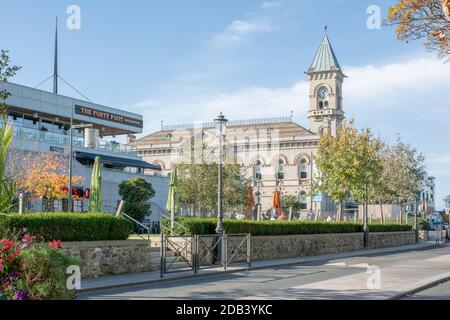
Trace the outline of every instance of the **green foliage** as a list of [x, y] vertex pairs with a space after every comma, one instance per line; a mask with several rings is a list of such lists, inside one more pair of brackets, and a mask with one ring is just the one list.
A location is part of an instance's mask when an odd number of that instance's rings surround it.
[[101, 164], [101, 159], [98, 155], [95, 159], [94, 165], [92, 170], [91, 181], [91, 192], [89, 202], [89, 212], [93, 213], [97, 212], [101, 212], [102, 208], [102, 187]]
[[369, 231], [372, 232], [393, 232], [410, 231], [412, 230], [412, 226], [408, 224], [387, 223], [386, 224], [378, 223], [370, 223], [369, 226]]
[[431, 227], [429, 221], [425, 219], [420, 219], [418, 222], [419, 231], [420, 230], [426, 231], [431, 229], [429, 228]]
[[289, 212], [289, 208], [293, 208], [293, 212], [300, 209], [300, 205], [301, 206], [297, 197], [289, 195], [283, 195], [281, 198], [282, 202], [283, 210], [285, 214], [288, 212]]
[[0, 213], [4, 213], [9, 211], [13, 205], [13, 203], [15, 196], [15, 183], [7, 174], [8, 150], [12, 142], [13, 136], [13, 128], [11, 123], [6, 116], [0, 116], [0, 196]]
[[367, 197], [367, 191], [370, 185], [374, 184], [377, 176], [381, 173], [382, 167], [378, 157], [378, 154], [382, 147], [382, 143], [378, 139], [374, 139], [370, 129], [358, 130], [354, 127], [352, 122], [337, 130], [337, 138], [330, 135], [325, 135], [321, 138], [315, 159], [317, 168], [320, 173], [316, 178], [313, 193], [323, 192], [340, 205], [339, 219], [342, 220], [343, 216], [343, 202], [349, 198], [363, 202]]
[[[5, 89], [0, 91], [0, 196], [0, 213], [8, 212], [12, 207], [16, 192], [14, 180], [7, 176], [7, 162], [8, 158], [7, 153], [13, 138], [13, 127], [7, 116], [7, 109], [6, 100], [11, 94]], [[9, 51], [1, 50], [0, 55], [0, 83], [5, 83], [19, 71], [21, 67], [15, 66], [10, 66], [10, 60], [8, 52]]]
[[[358, 223], [323, 222], [297, 221], [256, 221], [234, 220], [224, 220], [224, 225], [226, 233], [231, 234], [245, 234], [249, 233], [254, 236], [277, 235], [323, 234], [334, 233], [354, 233], [363, 232], [363, 225]], [[217, 219], [211, 218], [205, 219], [178, 217], [176, 221], [186, 228], [187, 231], [176, 225], [175, 232], [181, 235], [206, 235], [215, 234]], [[370, 231], [377, 232], [411, 231], [411, 225], [389, 224], [369, 224]], [[167, 225], [171, 222], [167, 218], [162, 222]]]
[[39, 241], [51, 241], [56, 240], [67, 241], [91, 241], [114, 240], [123, 240], [127, 239], [132, 228], [132, 223], [123, 218], [117, 218], [113, 216], [105, 214], [88, 214], [66, 213], [41, 213], [37, 214], [28, 214], [24, 215], [12, 214], [8, 216], [0, 216], [0, 235], [7, 230], [21, 230], [25, 228]]
[[74, 298], [74, 292], [67, 289], [66, 283], [68, 275], [66, 274], [67, 268], [71, 265], [78, 265], [77, 261], [67, 254], [63, 253], [60, 249], [52, 248], [44, 244], [35, 244], [20, 254], [20, 265], [23, 278], [23, 282], [27, 292], [28, 299], [37, 300], [66, 300]]
[[[213, 143], [208, 144], [199, 142], [196, 146], [192, 141], [193, 145], [189, 146], [183, 151], [184, 157], [177, 166], [178, 174], [178, 181], [180, 201], [186, 203], [194, 204], [197, 211], [204, 212], [216, 212], [217, 206], [218, 180], [218, 166], [217, 162], [218, 156], [218, 147]], [[225, 152], [224, 157], [222, 178], [223, 188], [223, 204], [224, 210], [229, 210], [236, 209], [243, 210], [246, 203], [246, 184], [245, 173], [243, 169], [235, 160], [232, 156]]]
[[[9, 78], [14, 77], [21, 67], [15, 66], [10, 66], [10, 61], [9, 52], [5, 50], [0, 50], [0, 82], [4, 83], [8, 82]], [[5, 89], [0, 91], [0, 115], [4, 116], [6, 114], [7, 106], [5, 101], [11, 94]]]
[[135, 178], [127, 181], [122, 181], [119, 185], [119, 194], [122, 198], [125, 203], [124, 208], [124, 212], [128, 215], [140, 222], [142, 222], [147, 214], [150, 212], [151, 207], [148, 201], [156, 194], [151, 184], [145, 180], [141, 178]]

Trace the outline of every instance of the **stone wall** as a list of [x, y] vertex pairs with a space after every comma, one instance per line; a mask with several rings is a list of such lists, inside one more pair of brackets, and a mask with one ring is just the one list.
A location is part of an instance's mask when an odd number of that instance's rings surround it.
[[369, 233], [369, 245], [371, 249], [388, 247], [406, 245], [415, 243], [415, 231], [410, 231], [408, 232], [387, 232], [373, 233]]
[[274, 236], [257, 236], [251, 238], [251, 260], [264, 260], [290, 258], [302, 257], [349, 251], [362, 250], [364, 245], [363, 241], [363, 237], [361, 233], [353, 233], [349, 234], [324, 234], [302, 235]]
[[93, 278], [108, 275], [124, 274], [151, 271], [151, 247], [149, 241], [137, 240], [128, 240], [124, 241], [109, 241], [87, 242], [67, 242], [62, 245], [63, 250], [78, 260], [80, 264], [82, 278]]

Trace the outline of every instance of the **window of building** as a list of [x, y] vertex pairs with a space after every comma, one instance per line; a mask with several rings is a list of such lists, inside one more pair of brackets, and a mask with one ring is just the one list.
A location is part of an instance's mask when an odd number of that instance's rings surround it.
[[303, 190], [301, 193], [300, 191], [299, 197], [300, 209], [303, 210], [307, 209], [307, 197], [305, 192]]
[[276, 176], [277, 180], [284, 180], [285, 176], [285, 163], [283, 159], [279, 159], [276, 168]]
[[299, 175], [300, 179], [307, 179], [308, 177], [308, 170], [307, 161], [304, 159], [302, 159], [299, 163]]
[[261, 161], [258, 160], [255, 165], [255, 181], [259, 181], [262, 180], [262, 165]]

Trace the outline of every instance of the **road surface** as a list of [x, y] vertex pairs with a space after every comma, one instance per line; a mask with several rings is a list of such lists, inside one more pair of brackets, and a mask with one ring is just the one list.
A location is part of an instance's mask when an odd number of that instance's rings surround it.
[[447, 283], [444, 283], [434, 287], [415, 294], [409, 297], [404, 298], [404, 300], [450, 300], [450, 282], [445, 282]]
[[[325, 261], [305, 263], [301, 265], [246, 271], [230, 274], [223, 274], [198, 278], [112, 289], [82, 293], [78, 295], [78, 299], [184, 299], [196, 300], [215, 299], [348, 299], [384, 299], [389, 298], [413, 286], [437, 275], [450, 272], [450, 245], [404, 252], [370, 255]], [[435, 294], [433, 290], [429, 295]]]

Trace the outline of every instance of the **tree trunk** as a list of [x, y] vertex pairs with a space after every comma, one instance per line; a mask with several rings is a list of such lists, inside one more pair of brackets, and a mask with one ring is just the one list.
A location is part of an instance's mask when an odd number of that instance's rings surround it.
[[383, 205], [384, 204], [380, 203], [380, 207], [381, 221], [383, 225], [385, 223], [385, 219], [383, 209]]
[[338, 217], [340, 222], [343, 221], [344, 209], [344, 201], [341, 201], [339, 207], [339, 213]]

